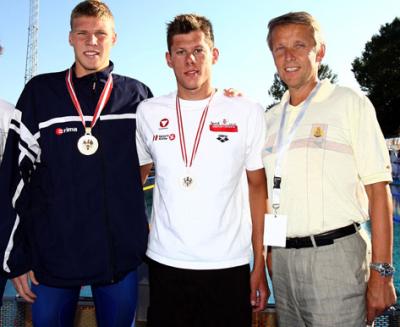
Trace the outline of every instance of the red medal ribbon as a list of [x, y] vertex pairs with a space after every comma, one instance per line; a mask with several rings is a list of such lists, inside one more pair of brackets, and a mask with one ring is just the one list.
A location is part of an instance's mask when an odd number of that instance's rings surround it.
[[196, 135], [193, 146], [190, 162], [188, 164], [188, 159], [186, 147], [186, 143], [184, 134], [184, 130], [182, 117], [180, 103], [178, 95], [176, 97], [176, 107], [178, 126], [180, 143], [182, 158], [185, 164], [185, 167], [191, 167], [195, 158], [200, 142], [203, 129], [208, 112], [209, 106], [212, 99], [215, 93], [214, 90], [207, 104], [203, 111], [198, 127]]
[[[106, 83], [98, 101], [90, 126], [90, 129], [93, 128], [99, 118], [102, 111], [106, 105], [110, 97], [113, 87], [113, 81], [112, 74], [110, 73]], [[74, 89], [72, 81], [72, 70], [71, 68], [67, 71], [66, 78], [66, 85], [72, 101], [77, 112], [81, 119], [81, 120], [86, 132], [86, 123], [84, 119], [83, 111], [82, 110]]]

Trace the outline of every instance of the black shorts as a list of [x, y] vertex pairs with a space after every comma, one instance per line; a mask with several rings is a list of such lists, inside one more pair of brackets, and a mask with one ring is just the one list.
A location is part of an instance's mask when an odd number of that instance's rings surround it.
[[246, 265], [232, 268], [211, 270], [193, 270], [176, 268], [164, 265], [149, 259], [150, 302], [147, 320], [147, 327], [251, 327], [252, 311], [250, 300], [250, 266]]

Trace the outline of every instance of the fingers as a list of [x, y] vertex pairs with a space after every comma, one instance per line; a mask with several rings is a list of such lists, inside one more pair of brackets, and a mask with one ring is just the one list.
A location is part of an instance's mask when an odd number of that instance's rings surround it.
[[267, 302], [268, 296], [266, 291], [262, 289], [260, 290], [256, 290], [251, 292], [251, 299], [250, 299], [252, 307], [253, 307], [253, 312], [258, 312], [264, 310], [267, 304]]
[[28, 302], [33, 303], [36, 298], [36, 295], [31, 291], [30, 286], [28, 280], [28, 274], [25, 274], [20, 276], [13, 279], [12, 280], [13, 283], [16, 290], [19, 295], [20, 296]]
[[37, 280], [33, 271], [30, 271], [29, 273], [29, 277], [32, 283], [36, 285], [39, 285], [39, 282]]
[[368, 325], [372, 326], [375, 318], [376, 316], [375, 310], [373, 309], [369, 309], [368, 307], [367, 312], [367, 321], [366, 323], [368, 327]]
[[239, 97], [243, 95], [241, 92], [233, 88], [227, 88], [229, 89], [224, 89], [224, 95], [228, 97]]

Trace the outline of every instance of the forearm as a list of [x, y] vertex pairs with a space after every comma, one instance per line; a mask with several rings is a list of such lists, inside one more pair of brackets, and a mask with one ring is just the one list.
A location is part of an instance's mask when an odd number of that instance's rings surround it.
[[369, 209], [371, 225], [372, 253], [372, 262], [383, 262], [392, 263], [393, 226], [392, 213], [393, 215], [392, 199], [388, 183], [381, 182], [365, 186], [366, 188], [369, 200]]
[[263, 169], [252, 172], [252, 176], [255, 178], [249, 179], [249, 198], [252, 222], [252, 243], [254, 255], [254, 269], [264, 269], [265, 265], [265, 261], [263, 241], [264, 227], [264, 216], [266, 212], [266, 206], [267, 196], [265, 174]]

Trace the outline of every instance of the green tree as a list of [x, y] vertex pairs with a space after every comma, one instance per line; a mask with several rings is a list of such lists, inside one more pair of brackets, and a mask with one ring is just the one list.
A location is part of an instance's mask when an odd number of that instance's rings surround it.
[[[267, 111], [269, 109], [277, 103], [279, 103], [285, 91], [288, 89], [286, 84], [282, 81], [277, 73], [275, 73], [274, 76], [274, 80], [272, 85], [268, 91], [269, 96], [273, 98], [275, 102], [267, 107]], [[327, 78], [328, 79], [333, 83], [337, 83], [337, 78], [338, 78], [337, 74], [334, 74], [328, 65], [322, 64], [321, 64], [318, 71], [318, 76], [320, 80]]]
[[397, 16], [392, 22], [381, 26], [378, 34], [372, 36], [371, 40], [367, 42], [361, 56], [356, 58], [352, 64], [352, 70], [362, 89], [367, 95], [376, 108], [377, 117], [383, 132], [386, 137], [395, 136], [399, 136], [400, 128], [400, 20]]

